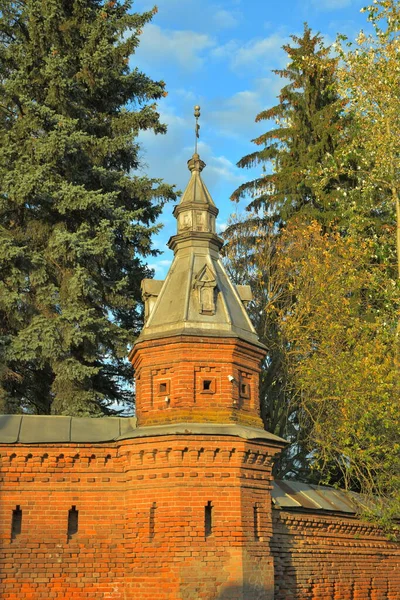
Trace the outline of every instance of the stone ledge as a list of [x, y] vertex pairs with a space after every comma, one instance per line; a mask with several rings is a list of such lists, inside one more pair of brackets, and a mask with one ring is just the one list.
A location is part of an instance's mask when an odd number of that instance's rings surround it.
[[264, 430], [257, 428], [243, 425], [210, 423], [176, 423], [174, 424], [160, 425], [141, 427], [135, 429], [127, 432], [118, 437], [117, 440], [174, 435], [213, 435], [232, 436], [250, 440], [262, 440], [267, 441], [278, 447], [283, 447], [287, 444], [286, 440]]

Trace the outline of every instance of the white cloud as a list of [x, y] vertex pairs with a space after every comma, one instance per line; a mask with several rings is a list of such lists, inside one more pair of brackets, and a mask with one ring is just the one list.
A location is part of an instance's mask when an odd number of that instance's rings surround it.
[[141, 39], [140, 44], [135, 54], [136, 60], [143, 61], [146, 63], [165, 63], [169, 61], [173, 62], [189, 72], [197, 69], [202, 66], [204, 60], [202, 53], [215, 45], [215, 43], [209, 35], [188, 30], [172, 30], [162, 29], [157, 25], [150, 23], [145, 26]]
[[161, 267], [169, 267], [171, 264], [171, 260], [163, 260], [165, 259], [158, 261], [157, 265], [159, 265]]
[[180, 97], [183, 101], [189, 101], [193, 103], [197, 102], [198, 98], [198, 96], [191, 90], [183, 88], [179, 88], [174, 90], [174, 94], [175, 94]]
[[213, 102], [213, 109], [208, 116], [208, 118], [216, 129], [223, 135], [235, 139], [245, 136], [246, 140], [256, 134], [259, 128], [255, 123], [255, 117], [267, 104], [266, 93], [262, 94], [257, 90], [245, 90], [239, 92], [228, 98], [217, 100]]
[[258, 39], [253, 39], [245, 43], [238, 40], [231, 40], [224, 44], [211, 49], [210, 54], [215, 59], [229, 61], [231, 67], [234, 71], [238, 72], [245, 71], [247, 75], [249, 70], [265, 72], [272, 68], [277, 68], [284, 63], [285, 54], [281, 47], [287, 41], [287, 37], [278, 33], [274, 33], [266, 37]]
[[240, 21], [240, 14], [235, 11], [229, 11], [222, 9], [215, 11], [213, 17], [213, 21], [215, 25], [216, 25], [218, 29], [229, 28], [237, 27]]
[[213, 58], [225, 60], [231, 58], [234, 53], [238, 51], [239, 44], [237, 40], [231, 40], [226, 43], [216, 47], [211, 50], [211, 55]]
[[[196, 30], [215, 33], [222, 30], [233, 28], [238, 26], [242, 17], [239, 6], [241, 2], [235, 2], [235, 0], [229, 0], [229, 2], [212, 2], [208, 0], [201, 2], [198, 0], [186, 0], [183, 4], [182, 0], [157, 0], [158, 14], [156, 18], [160, 18], [172, 28], [178, 21], [181, 27], [186, 27], [191, 30], [195, 25]], [[135, 2], [136, 10], [151, 10], [155, 4], [154, 0], [138, 0]]]
[[286, 39], [277, 34], [273, 34], [265, 38], [257, 40], [252, 40], [239, 48], [235, 55], [232, 58], [232, 65], [234, 69], [238, 69], [258, 66], [265, 67], [265, 61], [269, 65], [273, 62], [276, 66], [279, 61], [278, 56], [283, 53], [282, 46]]
[[189, 154], [186, 147], [190, 141], [194, 140], [194, 125], [192, 100], [187, 100], [188, 107], [182, 110], [183, 117], [176, 114], [176, 107], [172, 106], [169, 99], [165, 99], [159, 107], [160, 121], [166, 124], [168, 128], [167, 135], [156, 135], [150, 130], [140, 132], [139, 139], [142, 145], [144, 170], [153, 176], [162, 178], [169, 183], [176, 183], [181, 190], [186, 186], [189, 174], [185, 167], [187, 161], [193, 152], [193, 145]]
[[220, 156], [210, 156], [207, 165], [207, 181], [219, 180], [225, 183], [228, 182], [236, 186], [243, 181], [243, 175], [232, 161], [231, 161], [222, 155]]
[[169, 268], [173, 260], [169, 260], [164, 259], [154, 262], [148, 263], [148, 267], [154, 270], [155, 276], [156, 278], [160, 276], [165, 276], [165, 275]]

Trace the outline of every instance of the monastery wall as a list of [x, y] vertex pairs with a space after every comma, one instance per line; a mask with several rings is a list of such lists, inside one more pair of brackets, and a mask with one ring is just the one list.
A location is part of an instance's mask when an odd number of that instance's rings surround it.
[[[344, 503], [343, 514], [331, 514], [332, 503], [313, 504], [325, 510], [305, 512], [284, 510], [288, 483], [271, 482], [272, 458], [287, 442], [263, 429], [260, 413], [258, 389], [261, 360], [267, 355], [246, 312], [245, 304], [252, 299], [248, 286], [233, 287], [218, 254], [223, 242], [215, 233], [215, 221], [218, 211], [200, 175], [205, 165], [196, 152], [188, 162], [190, 181], [174, 214], [178, 219], [178, 233], [168, 241], [175, 258], [165, 281], [143, 281], [146, 323], [129, 356], [136, 373], [136, 424], [133, 419], [106, 417], [99, 419], [60, 416], [0, 415], [0, 600], [400, 600], [399, 545], [389, 542], [374, 527], [355, 521], [354, 507]], [[301, 489], [289, 506], [306, 507]], [[272, 509], [272, 498], [281, 500], [280, 510]]]
[[400, 547], [399, 543], [389, 541], [378, 528], [369, 523], [362, 522], [353, 516], [329, 515], [273, 510], [273, 534], [271, 548], [274, 559], [275, 575], [275, 600], [400, 600]]
[[78, 599], [105, 600], [238, 600], [262, 598], [273, 600], [273, 565], [268, 546], [272, 531], [270, 494], [272, 450], [262, 443], [226, 436], [187, 435], [141, 438], [105, 444], [75, 444], [5, 445], [0, 447], [1, 463], [0, 488], [0, 598], [6, 600]]
[[[226, 436], [187, 435], [140, 439], [126, 449], [131, 455], [128, 461], [132, 474], [132, 485], [127, 493], [127, 507], [130, 506], [136, 526], [131, 538], [125, 540], [127, 559], [132, 566], [131, 575], [127, 580], [127, 597], [143, 600], [238, 600], [262, 598], [267, 600], [273, 599], [273, 566], [268, 543], [272, 533], [271, 507], [269, 491], [271, 484], [271, 458], [273, 453], [263, 444]], [[251, 585], [251, 591], [246, 589], [246, 585]]]
[[271, 458], [275, 451], [262, 442], [244, 440], [236, 437], [188, 434], [130, 439], [106, 444], [20, 444], [0, 446], [0, 600], [258, 600], [400, 600], [400, 546], [387, 540], [374, 525], [360, 522], [353, 516], [271, 509]]
[[0, 447], [1, 462], [0, 477], [0, 600], [84, 599], [99, 600], [111, 599], [120, 600], [124, 598], [123, 584], [126, 566], [124, 540], [127, 516], [123, 491], [125, 482], [125, 467], [115, 445], [60, 445], [10, 445]]

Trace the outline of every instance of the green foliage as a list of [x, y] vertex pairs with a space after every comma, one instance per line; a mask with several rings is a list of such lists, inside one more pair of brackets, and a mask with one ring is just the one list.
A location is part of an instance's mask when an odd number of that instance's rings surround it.
[[155, 82], [128, 64], [138, 44], [141, 29], [154, 13], [130, 14], [131, 2], [92, 0], [29, 0], [22, 2], [3, 0], [0, 16], [0, 367], [2, 410], [81, 415], [97, 415], [108, 413], [112, 402], [132, 402], [127, 385], [132, 375], [124, 360], [127, 350], [141, 326], [140, 281], [150, 274], [143, 259], [152, 254], [151, 237], [156, 230], [154, 223], [165, 200], [174, 198], [173, 188], [159, 181], [131, 174], [139, 167], [139, 147], [135, 138], [140, 131], [150, 129], [157, 133], [164, 133], [154, 101], [165, 95], [164, 82]]
[[379, 497], [378, 514], [386, 517], [399, 511], [400, 461], [400, 380], [399, 376], [397, 324], [400, 305], [400, 286], [398, 280], [391, 278], [391, 267], [375, 262], [375, 242], [350, 233], [346, 236], [323, 232], [317, 223], [293, 222], [282, 234], [276, 248], [276, 261], [281, 280], [293, 294], [292, 298], [283, 295], [266, 307], [266, 312], [274, 314], [287, 349], [285, 358], [291, 384], [299, 402], [300, 414], [305, 416], [311, 465], [322, 482], [362, 492], [371, 497]]
[[353, 44], [343, 36], [339, 36], [337, 48], [341, 61], [337, 71], [339, 92], [342, 97], [346, 113], [352, 115], [348, 140], [340, 145], [335, 153], [325, 157], [315, 174], [313, 186], [317, 195], [328, 180], [350, 177], [356, 184], [348, 191], [340, 189], [342, 211], [350, 220], [356, 218], [359, 224], [367, 230], [372, 227], [376, 229], [378, 220], [396, 230], [393, 236], [397, 247], [397, 262], [393, 251], [393, 264], [397, 264], [398, 277], [400, 278], [400, 173], [399, 165], [400, 145], [400, 38], [399, 27], [400, 23], [399, 2], [395, 0], [376, 0], [372, 5], [364, 9], [373, 27], [373, 33], [367, 35], [361, 32]]
[[[285, 47], [291, 60], [286, 70], [277, 72], [291, 81], [282, 89], [279, 105], [258, 115], [258, 120], [275, 118], [278, 126], [254, 141], [265, 148], [243, 158], [239, 166], [264, 165], [264, 176], [239, 188], [232, 196], [234, 200], [251, 193], [250, 215], [226, 230], [226, 261], [238, 283], [250, 283], [256, 295], [250, 312], [261, 340], [268, 347], [268, 357], [263, 369], [261, 393], [262, 410], [266, 428], [289, 440], [290, 445], [275, 468], [277, 476], [294, 476], [362, 492], [375, 498], [369, 506], [381, 525], [391, 527], [393, 516], [399, 514], [400, 458], [399, 422], [400, 368], [399, 326], [400, 292], [395, 273], [394, 198], [397, 202], [398, 130], [398, 87], [389, 87], [398, 76], [397, 42], [389, 48], [382, 35], [376, 42], [382, 55], [364, 45], [364, 53], [343, 53], [340, 68], [336, 59], [331, 59], [319, 36], [312, 37], [307, 26], [303, 38], [294, 38], [299, 48]], [[395, 3], [386, 0], [368, 11], [373, 20]], [[391, 105], [384, 128], [378, 114], [386, 100]], [[392, 74], [389, 78], [386, 61], [390, 61]], [[272, 164], [272, 173], [265, 170], [268, 163]]]
[[312, 474], [308, 457], [309, 451], [307, 435], [306, 416], [300, 416], [301, 408], [290, 378], [287, 359], [287, 342], [281, 331], [281, 324], [276, 312], [268, 309], [270, 305], [288, 305], [292, 299], [292, 292], [288, 288], [284, 273], [277, 261], [277, 250], [278, 238], [273, 221], [260, 220], [252, 213], [249, 217], [232, 220], [225, 236], [224, 263], [232, 280], [239, 285], [247, 284], [251, 286], [253, 298], [247, 309], [260, 341], [268, 348], [268, 354], [262, 366], [260, 381], [261, 414], [267, 430], [291, 442], [279, 455], [274, 464], [274, 475], [279, 478], [292, 477], [309, 480]]
[[252, 200], [248, 206], [248, 210], [262, 210], [279, 225], [300, 210], [305, 210], [315, 217], [328, 223], [332, 220], [334, 208], [331, 195], [332, 187], [329, 181], [325, 184], [325, 194], [317, 196], [307, 181], [306, 173], [314, 168], [326, 154], [334, 152], [344, 123], [341, 113], [341, 106], [335, 84], [335, 72], [338, 60], [330, 57], [330, 48], [325, 46], [320, 35], [312, 35], [310, 28], [305, 24], [303, 37], [290, 36], [297, 46], [284, 45], [284, 49], [288, 55], [290, 61], [285, 69], [273, 71], [279, 76], [290, 81], [281, 90], [279, 97], [279, 104], [258, 114], [255, 121], [274, 121], [277, 126], [252, 141], [262, 148], [240, 159], [238, 167], [250, 167], [261, 164], [264, 171], [261, 177], [243, 184], [232, 194], [231, 199], [236, 201], [250, 194]]
[[[343, 134], [346, 122], [342, 117], [342, 105], [337, 94], [335, 74], [338, 61], [330, 56], [330, 48], [325, 46], [320, 35], [314, 35], [305, 23], [303, 37], [291, 36], [295, 45], [284, 46], [290, 62], [285, 69], [273, 71], [289, 82], [280, 91], [279, 104], [258, 114], [256, 120], [275, 121], [275, 127], [253, 141], [262, 148], [238, 161], [240, 167], [264, 166], [261, 178], [244, 183], [233, 194], [231, 199], [237, 200], [250, 194], [252, 199], [247, 208], [250, 213], [244, 221], [232, 223], [224, 235], [228, 243], [227, 258], [233, 276], [237, 279], [243, 277], [256, 291], [252, 314], [258, 335], [268, 348], [268, 358], [264, 366], [261, 379], [262, 414], [267, 428], [290, 441], [291, 445], [283, 454], [275, 469], [277, 476], [295, 475], [302, 478], [310, 476], [304, 439], [307, 433], [299, 428], [299, 406], [292, 387], [289, 383], [286, 362], [286, 350], [275, 315], [264, 312], [276, 293], [281, 294], [283, 282], [277, 283], [275, 257], [280, 227], [295, 214], [300, 213], [315, 217], [327, 227], [335, 217], [336, 201], [336, 188], [329, 179], [317, 196], [312, 185], [308, 182], [307, 173], [313, 173], [326, 153], [333, 153]], [[252, 247], [263, 253], [262, 268], [257, 254], [253, 254]], [[254, 277], [263, 268], [263, 275]], [[238, 260], [240, 254], [246, 257]]]
[[274, 466], [276, 476], [294, 477], [362, 492], [373, 499], [369, 513], [379, 517], [380, 524], [391, 525], [391, 517], [399, 513], [400, 457], [400, 388], [397, 325], [400, 302], [400, 288], [390, 264], [376, 261], [377, 245], [384, 242], [361, 237], [358, 230], [350, 231], [344, 236], [331, 225], [327, 233], [324, 226], [303, 218], [291, 218], [287, 226], [277, 236], [273, 226], [244, 222], [234, 238], [232, 232], [225, 250], [227, 266], [238, 284], [251, 283], [254, 296], [249, 312], [261, 340], [268, 348], [269, 355], [263, 367], [261, 382], [262, 412], [267, 429], [287, 439], [291, 443]]

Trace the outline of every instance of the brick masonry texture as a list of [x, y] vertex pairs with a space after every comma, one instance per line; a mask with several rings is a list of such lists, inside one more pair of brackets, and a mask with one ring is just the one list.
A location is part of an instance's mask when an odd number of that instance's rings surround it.
[[[261, 443], [228, 436], [187, 435], [146, 438], [104, 444], [1, 446], [0, 518], [1, 532], [0, 567], [0, 598], [10, 600], [58, 599], [127, 600], [307, 600], [400, 600], [400, 549], [398, 544], [389, 541], [373, 526], [350, 517], [272, 510], [269, 492], [271, 479], [271, 459], [276, 450]], [[79, 530], [71, 539], [67, 538], [68, 512], [73, 505], [79, 512]], [[11, 539], [12, 513], [17, 505], [22, 509], [22, 529], [15, 539]], [[205, 536], [205, 505], [212, 504], [212, 532]], [[257, 506], [257, 524], [253, 517]]]
[[305, 514], [273, 510], [273, 533], [271, 545], [275, 569], [275, 600], [400, 600], [400, 545], [387, 539], [377, 527], [353, 517], [338, 515]]
[[[184, 336], [140, 342], [135, 346], [131, 356], [136, 376], [137, 395], [140, 400], [137, 404], [137, 418], [140, 426], [182, 421], [226, 423], [230, 422], [263, 427], [259, 412], [259, 381], [260, 361], [265, 355], [265, 351], [255, 345], [233, 338], [220, 338]], [[210, 389], [204, 390], [202, 383], [207, 380], [211, 382]]]
[[[1, 448], [1, 559], [0, 564], [1, 598], [8, 599], [99, 599], [178, 600], [222, 598], [243, 599], [246, 584], [256, 591], [249, 598], [273, 598], [273, 566], [268, 544], [272, 533], [271, 507], [269, 497], [272, 450], [259, 443], [228, 437], [166, 436], [114, 443], [114, 445], [26, 446]], [[79, 529], [72, 539], [67, 538], [68, 512], [73, 505], [79, 511]], [[12, 513], [17, 505], [22, 509], [22, 531], [15, 539], [11, 539]], [[205, 507], [210, 501], [212, 506], [212, 527], [210, 536], [205, 535]], [[253, 508], [256, 504], [259, 512], [257, 541], [254, 533]]]

